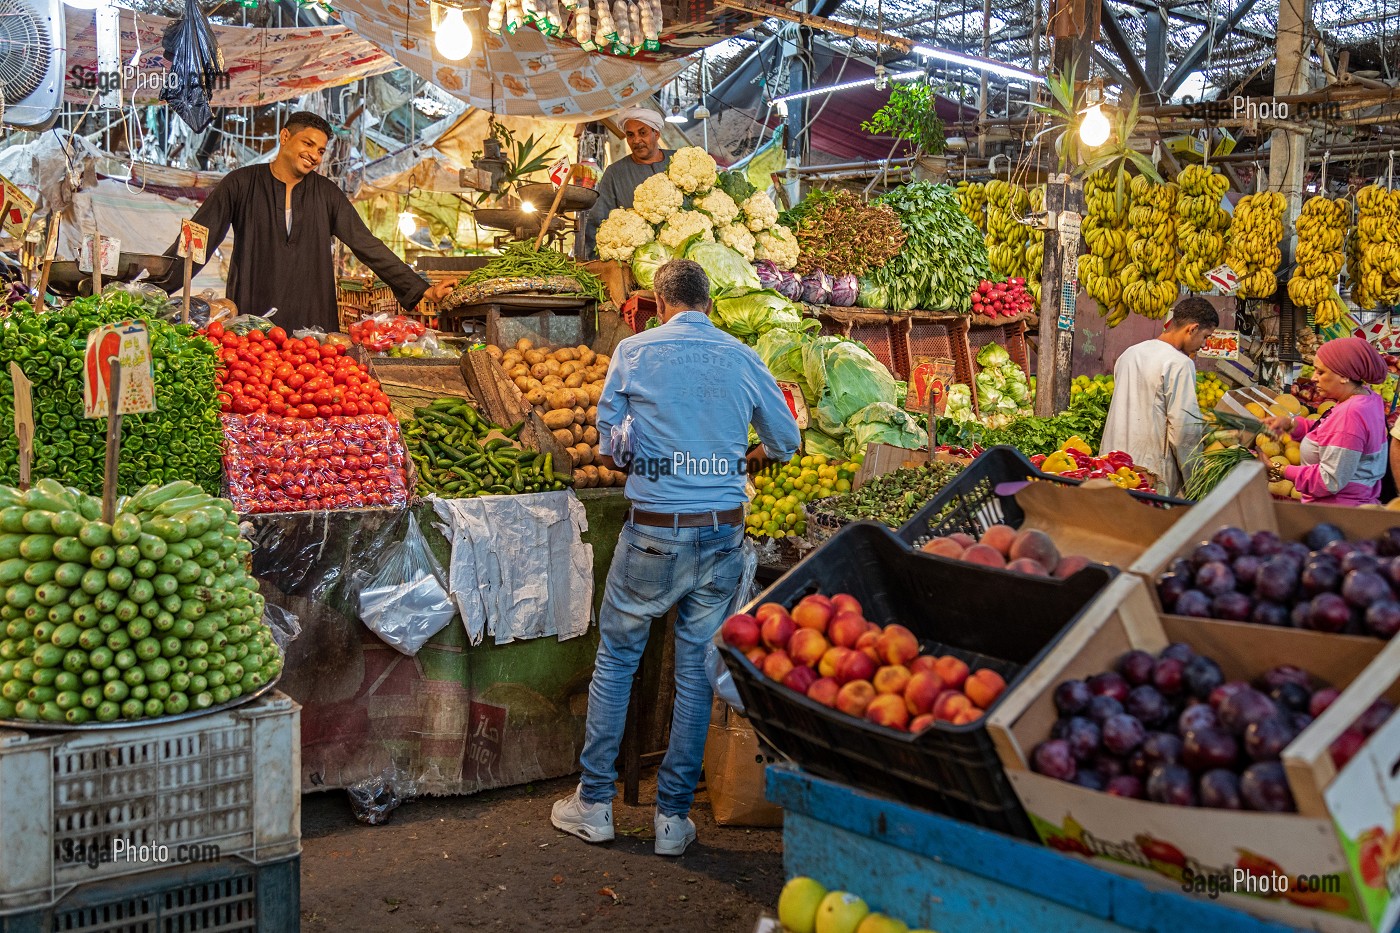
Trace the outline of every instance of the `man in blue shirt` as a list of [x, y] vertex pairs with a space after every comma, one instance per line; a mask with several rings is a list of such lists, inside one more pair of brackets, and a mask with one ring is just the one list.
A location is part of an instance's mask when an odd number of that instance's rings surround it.
[[590, 689], [581, 783], [574, 794], [553, 804], [552, 823], [590, 843], [612, 840], [616, 767], [633, 677], [645, 648], [652, 621], [677, 605], [674, 713], [668, 749], [658, 775], [655, 852], [679, 856], [696, 836], [688, 815], [701, 767], [710, 718], [712, 689], [705, 667], [706, 649], [723, 621], [741, 577], [748, 427], [755, 426], [767, 458], [786, 461], [796, 452], [801, 436], [771, 373], [753, 350], [711, 324], [709, 280], [695, 261], [673, 260], [657, 270], [654, 285], [662, 326], [622, 340], [615, 351], [598, 406], [597, 424], [602, 465], [630, 467], [626, 491], [632, 506], [609, 571], [599, 620], [600, 640]]

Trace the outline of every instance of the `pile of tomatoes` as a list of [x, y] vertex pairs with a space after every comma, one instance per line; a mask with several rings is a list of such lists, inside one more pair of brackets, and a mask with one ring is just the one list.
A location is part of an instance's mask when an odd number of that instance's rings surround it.
[[426, 331], [425, 325], [420, 321], [402, 316], [391, 317], [386, 314], [381, 314], [352, 323], [347, 331], [353, 342], [376, 352], [381, 352], [417, 339], [423, 336]]
[[304, 418], [368, 415], [390, 416], [390, 402], [378, 383], [361, 364], [344, 355], [344, 347], [321, 343], [313, 337], [290, 338], [280, 326], [265, 332], [254, 329], [243, 335], [226, 332], [219, 323], [213, 323], [204, 335], [218, 346], [222, 365], [217, 376], [221, 412], [242, 415], [265, 413], [281, 417]]

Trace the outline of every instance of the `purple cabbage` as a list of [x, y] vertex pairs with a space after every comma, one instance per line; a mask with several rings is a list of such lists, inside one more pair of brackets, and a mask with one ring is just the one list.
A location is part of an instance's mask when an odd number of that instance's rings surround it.
[[802, 292], [801, 299], [808, 304], [819, 305], [829, 304], [831, 299], [833, 282], [832, 278], [820, 269], [808, 274], [801, 279]]
[[775, 288], [782, 296], [791, 301], [800, 301], [803, 296], [803, 280], [792, 271], [781, 271], [782, 279]]
[[764, 259], [755, 263], [756, 272], [761, 288], [778, 291], [782, 291], [780, 287], [784, 274], [778, 266], [770, 260]]
[[835, 278], [831, 291], [830, 304], [842, 307], [849, 307], [855, 305], [859, 292], [859, 282], [856, 276], [848, 273]]

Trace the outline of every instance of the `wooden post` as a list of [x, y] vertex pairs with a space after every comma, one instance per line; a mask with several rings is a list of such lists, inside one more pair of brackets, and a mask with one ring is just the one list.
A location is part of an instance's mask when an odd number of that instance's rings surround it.
[[32, 385], [17, 363], [12, 361], [9, 366], [13, 389], [15, 410], [14, 423], [19, 446], [19, 487], [22, 491], [28, 489], [31, 481], [31, 471], [34, 427], [32, 409]]
[[193, 248], [187, 248], [183, 268], [183, 289], [182, 312], [181, 318], [182, 324], [189, 324], [190, 314], [191, 287], [193, 259]]
[[121, 427], [122, 417], [118, 410], [122, 385], [122, 369], [119, 360], [111, 359], [108, 386], [109, 395], [107, 425], [107, 441], [104, 477], [102, 514], [103, 520], [110, 525], [115, 519]]
[[42, 268], [37, 293], [38, 306], [42, 309], [54, 259], [60, 220], [56, 212], [49, 215], [45, 241]]
[[102, 237], [100, 232], [94, 235], [93, 248], [93, 296], [100, 296], [103, 288], [102, 269]]
[[[1276, 47], [1275, 97], [1306, 93], [1309, 89], [1307, 49], [1311, 42], [1308, 26], [1311, 20], [1310, 0], [1280, 0]], [[1292, 248], [1289, 232], [1293, 230], [1301, 208], [1306, 162], [1308, 135], [1306, 131], [1279, 128], [1272, 132], [1269, 158], [1268, 189], [1283, 193], [1287, 203], [1283, 220], [1285, 235], [1283, 244], [1284, 265], [1291, 262]]]
[[557, 190], [551, 206], [544, 220], [535, 244], [536, 252], [540, 249], [549, 232], [550, 227], [568, 186], [577, 173], [578, 165], [573, 165], [569, 170]]

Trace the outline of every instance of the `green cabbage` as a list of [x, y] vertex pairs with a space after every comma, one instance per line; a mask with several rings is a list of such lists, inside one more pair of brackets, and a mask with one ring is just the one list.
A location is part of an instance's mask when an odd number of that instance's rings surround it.
[[674, 257], [670, 250], [659, 242], [653, 240], [637, 249], [634, 253], [632, 261], [632, 268], [633, 274], [640, 286], [645, 289], [652, 289], [655, 273], [660, 266]]
[[802, 431], [803, 441], [803, 453], [810, 455], [817, 455], [824, 456], [830, 459], [841, 460], [846, 458], [841, 443], [817, 429], [810, 427]]
[[745, 289], [758, 289], [760, 284], [754, 267], [739, 253], [720, 243], [700, 240], [687, 247], [683, 256], [700, 264], [710, 279], [711, 294], [716, 297], [732, 294]]
[[845, 422], [848, 432], [843, 442], [843, 448], [847, 457], [854, 457], [866, 448], [868, 444], [883, 443], [909, 449], [924, 448], [928, 442], [928, 434], [909, 413], [886, 402], [876, 402], [861, 409]]
[[955, 421], [972, 421], [975, 416], [972, 406], [972, 397], [971, 388], [965, 384], [957, 383], [949, 386], [945, 411], [945, 415]]
[[761, 335], [754, 345], [755, 350], [773, 375], [777, 381], [796, 383], [803, 388], [804, 396], [811, 391], [807, 388], [805, 373], [802, 368], [802, 335], [795, 331], [785, 328], [773, 328]]
[[859, 307], [877, 309], [887, 309], [889, 305], [888, 287], [879, 285], [868, 278], [862, 276], [859, 280], [859, 289], [856, 303]]
[[814, 318], [804, 321], [798, 308], [775, 291], [753, 288], [715, 299], [711, 318], [718, 327], [749, 344], [765, 333], [776, 328], [797, 332], [821, 326]]
[[998, 367], [1011, 361], [1009, 354], [1001, 345], [993, 343], [986, 345], [977, 355], [976, 360], [980, 367]]
[[895, 379], [871, 353], [858, 343], [839, 337], [829, 336], [817, 338], [803, 347], [803, 367], [814, 398], [813, 417], [817, 427], [834, 437], [842, 437], [847, 431], [845, 422], [859, 410], [879, 401], [893, 405], [895, 398]]

